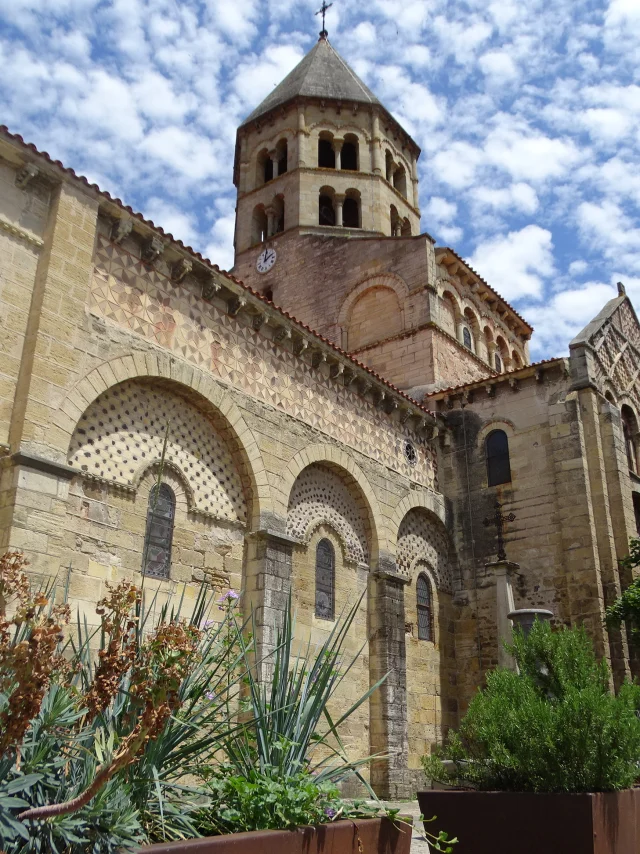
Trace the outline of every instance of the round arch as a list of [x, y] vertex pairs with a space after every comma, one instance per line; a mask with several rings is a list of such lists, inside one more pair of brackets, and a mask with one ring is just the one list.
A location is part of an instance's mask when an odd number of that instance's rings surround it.
[[405, 301], [409, 294], [408, 284], [399, 276], [391, 273], [386, 273], [368, 278], [360, 282], [347, 294], [340, 308], [337, 320], [337, 324], [341, 337], [341, 346], [346, 349], [347, 343], [346, 338], [353, 308], [355, 304], [366, 291], [376, 288], [386, 288], [395, 292], [400, 308], [401, 329], [405, 329], [404, 314]]
[[427, 510], [443, 528], [452, 546], [452, 542], [446, 526], [447, 521], [444, 496], [439, 493], [425, 492], [412, 492], [400, 500], [394, 510], [389, 523], [394, 545], [393, 554], [395, 554], [396, 541], [401, 522], [410, 510], [420, 508]]
[[233, 446], [232, 450], [237, 451], [252, 492], [252, 515], [248, 521], [250, 529], [259, 527], [261, 516], [272, 511], [273, 503], [267, 474], [259, 447], [253, 434], [230, 395], [209, 376], [202, 371], [166, 355], [149, 353], [120, 357], [107, 361], [81, 378], [63, 400], [53, 420], [59, 431], [59, 448], [65, 459], [77, 424], [86, 409], [105, 391], [128, 380], [159, 379], [189, 391], [196, 401], [205, 402], [213, 415], [223, 419]]
[[346, 452], [336, 446], [319, 443], [308, 447], [296, 454], [290, 461], [282, 473], [279, 491], [274, 490], [274, 500], [275, 512], [283, 519], [287, 518], [289, 498], [297, 478], [303, 470], [314, 463], [324, 463], [346, 472], [355, 482], [361, 493], [368, 514], [371, 534], [371, 552], [370, 559], [372, 567], [376, 565], [379, 553], [387, 545], [383, 536], [385, 531], [384, 518], [378, 501], [368, 480], [362, 471]]

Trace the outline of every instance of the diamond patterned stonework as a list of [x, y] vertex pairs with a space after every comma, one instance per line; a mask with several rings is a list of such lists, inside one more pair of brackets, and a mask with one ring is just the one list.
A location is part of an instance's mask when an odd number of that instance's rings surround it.
[[92, 312], [173, 352], [201, 368], [209, 371], [224, 384], [242, 389], [245, 393], [322, 431], [342, 443], [387, 465], [393, 463], [397, 470], [430, 489], [436, 489], [436, 459], [434, 451], [419, 438], [410, 436], [418, 451], [418, 464], [413, 466], [404, 458], [403, 445], [407, 432], [356, 392], [327, 377], [287, 350], [200, 298], [192, 280], [187, 276], [179, 283], [171, 282], [169, 270], [161, 260], [153, 268], [100, 233], [92, 285], [90, 305]]
[[287, 522], [287, 534], [306, 542], [319, 525], [325, 523], [332, 527], [339, 535], [344, 545], [347, 558], [361, 564], [368, 564], [368, 540], [364, 509], [355, 493], [340, 477], [337, 473], [326, 466], [315, 464], [304, 469], [295, 482], [290, 498]]
[[167, 428], [168, 432], [166, 459], [171, 468], [181, 473], [191, 498], [192, 509], [232, 522], [244, 521], [246, 515], [242, 484], [224, 440], [207, 417], [183, 398], [138, 382], [125, 382], [100, 395], [83, 415], [73, 435], [68, 463], [90, 475], [122, 486], [135, 487], [146, 469], [160, 461]]
[[445, 535], [430, 518], [428, 514], [419, 507], [408, 512], [402, 522], [398, 533], [397, 556], [397, 565], [398, 571], [405, 575], [410, 576], [416, 562], [423, 562], [430, 567], [439, 590], [451, 592], [452, 588], [452, 574], [448, 556], [449, 549]]

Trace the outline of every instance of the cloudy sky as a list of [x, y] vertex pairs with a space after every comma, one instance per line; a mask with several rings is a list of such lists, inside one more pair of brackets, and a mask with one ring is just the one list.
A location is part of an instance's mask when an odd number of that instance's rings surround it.
[[[422, 147], [420, 162], [422, 228], [463, 256], [537, 328], [531, 345], [534, 359], [563, 353], [571, 336], [615, 293], [615, 281], [622, 280], [640, 310], [640, 0], [368, 0], [335, 0], [327, 19], [330, 40]], [[0, 0], [0, 122], [95, 182], [224, 267], [231, 267], [234, 197], [232, 170], [235, 127], [316, 42], [319, 21], [313, 16], [318, 0]]]

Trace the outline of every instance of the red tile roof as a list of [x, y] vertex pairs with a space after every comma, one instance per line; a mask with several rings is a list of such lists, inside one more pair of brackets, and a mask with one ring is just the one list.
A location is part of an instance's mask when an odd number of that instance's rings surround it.
[[151, 221], [147, 219], [117, 198], [102, 189], [95, 183], [91, 184], [86, 177], [77, 174], [72, 168], [66, 167], [58, 160], [54, 160], [47, 152], [38, 150], [34, 144], [25, 142], [22, 136], [13, 133], [4, 125], [0, 125], [0, 134], [38, 157], [42, 158], [68, 176], [129, 213], [133, 217], [158, 232], [206, 265], [240, 286], [257, 298], [272, 307], [289, 321], [301, 328], [372, 376], [376, 380], [390, 389], [397, 395], [405, 399], [414, 407], [435, 418], [436, 414], [410, 397], [393, 384], [307, 325], [228, 272], [222, 269], [204, 256]]
[[482, 386], [488, 383], [494, 383], [503, 381], [508, 378], [540, 366], [549, 366], [555, 363], [560, 363], [564, 361], [564, 357], [554, 357], [536, 362], [498, 374], [490, 375], [483, 379], [474, 381], [454, 387], [449, 387], [432, 392], [425, 396], [425, 398], [435, 398], [440, 395], [445, 396], [458, 393], [463, 390]]

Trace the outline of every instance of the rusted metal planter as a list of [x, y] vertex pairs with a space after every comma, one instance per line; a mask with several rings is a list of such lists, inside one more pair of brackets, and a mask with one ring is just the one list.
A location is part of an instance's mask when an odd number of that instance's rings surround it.
[[446, 831], [458, 837], [460, 843], [454, 847], [456, 854], [570, 854], [638, 854], [640, 850], [640, 788], [611, 793], [569, 794], [545, 794], [435, 790], [418, 793], [420, 809], [426, 819], [437, 816], [437, 820], [427, 825], [430, 832]]
[[291, 831], [257, 831], [145, 846], [140, 849], [141, 854], [272, 854], [355, 854], [409, 854], [411, 843], [411, 826], [400, 822], [393, 823], [386, 818], [340, 821], [315, 827], [300, 827]]

